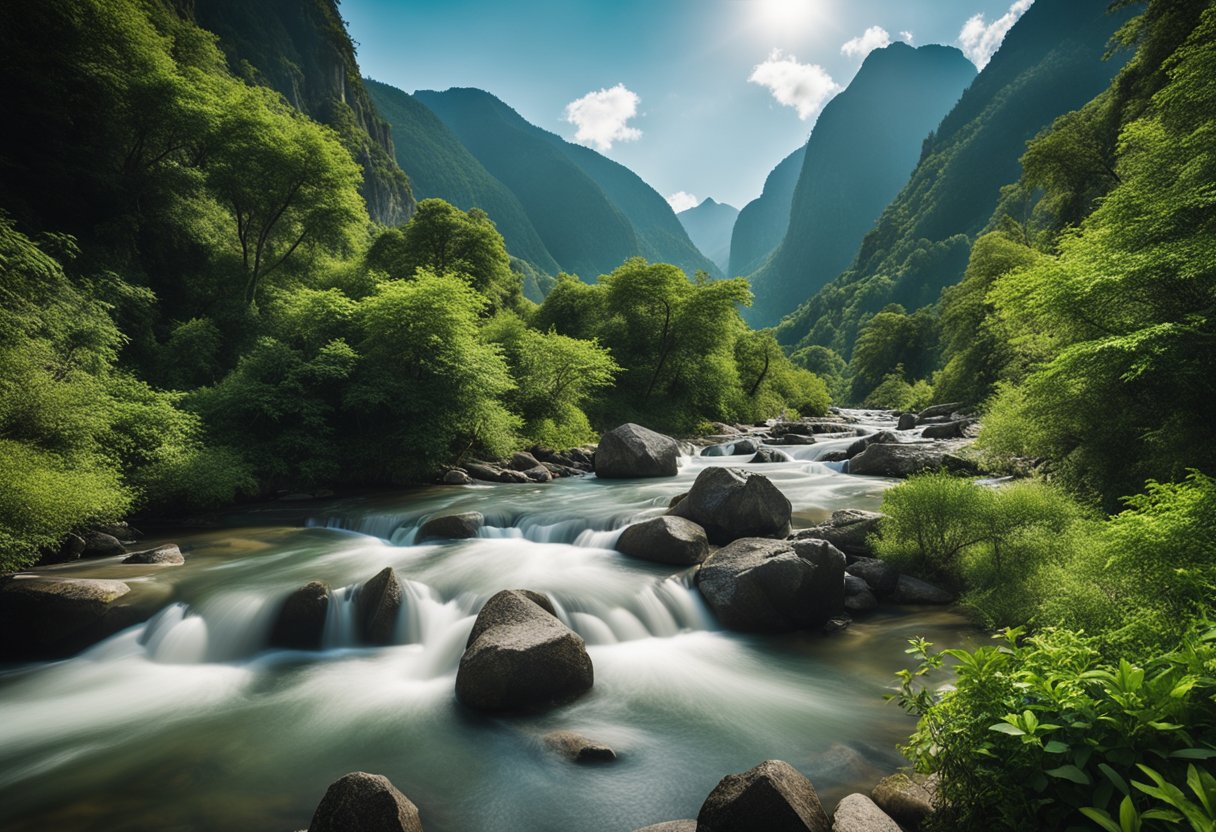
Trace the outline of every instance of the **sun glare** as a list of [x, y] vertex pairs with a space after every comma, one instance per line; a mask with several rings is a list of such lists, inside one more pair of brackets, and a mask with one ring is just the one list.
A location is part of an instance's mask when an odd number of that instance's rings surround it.
[[763, 35], [779, 35], [802, 29], [815, 23], [822, 15], [826, 4], [821, 0], [748, 0], [753, 24]]

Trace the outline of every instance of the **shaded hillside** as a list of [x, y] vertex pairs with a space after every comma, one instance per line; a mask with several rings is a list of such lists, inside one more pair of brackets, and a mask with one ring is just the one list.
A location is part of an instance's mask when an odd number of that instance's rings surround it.
[[750, 202], [741, 209], [733, 227], [727, 277], [748, 275], [755, 271], [781, 242], [788, 227], [792, 197], [803, 163], [806, 149], [803, 145], [783, 159], [767, 176], [760, 196]]
[[735, 221], [739, 215], [739, 210], [730, 205], [716, 202], [711, 198], [707, 198], [697, 206], [679, 213], [677, 217], [692, 241], [701, 252], [725, 272], [729, 264], [731, 239]]
[[956, 48], [934, 45], [913, 48], [900, 42], [871, 52], [847, 89], [827, 104], [808, 141], [803, 166], [792, 199], [789, 227], [783, 240], [770, 259], [751, 276], [756, 300], [747, 317], [756, 325], [772, 325], [850, 264], [862, 239], [916, 166], [924, 138], [946, 115], [975, 75], [976, 69]]

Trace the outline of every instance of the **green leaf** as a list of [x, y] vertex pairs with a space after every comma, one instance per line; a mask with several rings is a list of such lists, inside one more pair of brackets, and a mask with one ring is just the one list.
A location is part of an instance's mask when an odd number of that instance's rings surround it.
[[1047, 753], [1066, 753], [1069, 749], [1069, 745], [1057, 740], [1050, 740], [1044, 747], [1044, 751]]
[[1129, 795], [1123, 799], [1120, 805], [1120, 824], [1124, 832], [1138, 832], [1141, 826], [1140, 819], [1133, 802]]
[[1073, 765], [1069, 764], [1045, 771], [1046, 774], [1056, 778], [1068, 780], [1075, 783], [1083, 785], [1087, 785], [1092, 782], [1089, 776], [1080, 769]]
[[1168, 755], [1170, 758], [1200, 760], [1204, 760], [1216, 758], [1216, 750], [1211, 749], [1191, 748], [1175, 750]]
[[1105, 763], [1099, 763], [1098, 768], [1123, 795], [1130, 795], [1130, 789], [1125, 779], [1111, 767]]
[[1000, 732], [1013, 736], [1023, 736], [1026, 732], [1014, 725], [1003, 722], [990, 726], [989, 730]]
[[1119, 825], [1114, 821], [1108, 813], [1102, 810], [1091, 807], [1085, 807], [1080, 809], [1081, 813], [1108, 832], [1123, 832]]

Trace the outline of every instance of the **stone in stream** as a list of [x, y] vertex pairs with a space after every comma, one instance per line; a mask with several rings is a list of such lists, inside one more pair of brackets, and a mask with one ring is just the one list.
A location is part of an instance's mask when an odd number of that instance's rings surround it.
[[[150, 616], [156, 607], [137, 603], [128, 584], [123, 581], [71, 578], [14, 577], [0, 583], [0, 661], [50, 660], [69, 656]], [[168, 601], [158, 597], [157, 602]]]
[[861, 437], [850, 444], [846, 450], [846, 457], [851, 459], [859, 454], [873, 444], [886, 444], [895, 443], [899, 441], [895, 434], [890, 431], [882, 431], [875, 433], [866, 435]]
[[419, 529], [416, 536], [416, 541], [421, 542], [429, 540], [449, 539], [453, 540], [466, 539], [476, 537], [480, 528], [484, 525], [484, 516], [479, 512], [474, 511], [450, 515], [445, 515], [428, 519]]
[[82, 537], [73, 533], [68, 533], [57, 548], [43, 552], [37, 565], [51, 565], [78, 560], [84, 551], [86, 543]]
[[384, 776], [362, 772], [351, 772], [330, 785], [314, 814], [307, 832], [422, 832], [423, 828], [418, 808]]
[[474, 481], [464, 469], [450, 469], [443, 474], [442, 481], [443, 484], [452, 485], [466, 485], [470, 484]]
[[603, 435], [594, 457], [595, 474], [600, 478], [644, 478], [673, 476], [677, 474], [680, 451], [678, 443], [672, 438], [633, 423], [626, 423]]
[[516, 452], [512, 454], [509, 465], [512, 469], [523, 472], [533, 469], [541, 465], [541, 461], [531, 453], [525, 452]]
[[966, 428], [975, 422], [971, 419], [960, 419], [938, 424], [927, 425], [922, 432], [922, 436], [926, 439], [953, 439], [962, 437]]
[[917, 415], [918, 421], [922, 422], [927, 419], [945, 416], [949, 416], [964, 406], [963, 402], [954, 402], [935, 405], [929, 407], [923, 410]]
[[616, 760], [617, 756], [613, 749], [606, 745], [590, 739], [576, 732], [563, 730], [548, 733], [543, 738], [544, 744], [551, 750], [570, 761], [578, 763], [610, 762]]
[[728, 628], [746, 631], [785, 631], [822, 625], [843, 611], [845, 556], [825, 541], [779, 541], [757, 538], [746, 538], [735, 541], [713, 553], [696, 574], [697, 587], [720, 622]]
[[910, 413], [903, 413], [898, 418], [896, 429], [898, 431], [906, 431], [914, 429], [917, 425], [918, 421], [916, 414]]
[[360, 588], [356, 597], [356, 617], [360, 638], [365, 644], [386, 645], [394, 643], [397, 620], [402, 603], [403, 591], [402, 586], [392, 567], [387, 567], [370, 579]]
[[91, 531], [84, 535], [85, 546], [82, 552], [82, 557], [107, 557], [126, 553], [125, 546], [114, 536], [103, 532]]
[[711, 543], [722, 545], [743, 537], [784, 537], [789, 534], [792, 510], [789, 500], [763, 475], [737, 468], [709, 467], [699, 473], [687, 496], [670, 509], [667, 514], [689, 519], [703, 527]]
[[787, 433], [783, 438], [783, 444], [790, 446], [796, 445], [800, 446], [816, 444], [816, 440], [814, 436], [795, 433]]
[[901, 577], [899, 571], [893, 566], [885, 561], [874, 558], [861, 557], [846, 566], [845, 570], [848, 575], [861, 578], [878, 597], [887, 597], [893, 595], [896, 591]]
[[770, 447], [761, 447], [756, 453], [748, 462], [751, 464], [774, 463], [786, 462], [791, 461], [791, 457], [783, 451]]
[[186, 562], [177, 544], [168, 543], [146, 550], [135, 552], [123, 559], [122, 564], [148, 564], [181, 565]]
[[705, 456], [728, 456], [735, 455], [752, 454], [756, 453], [758, 449], [758, 445], [756, 441], [751, 439], [742, 439], [733, 442], [706, 447], [702, 450], [700, 455]]
[[625, 554], [654, 562], [680, 566], [688, 566], [700, 563], [708, 556], [709, 546], [707, 537], [703, 528], [694, 522], [680, 517], [665, 515], [631, 525], [623, 531], [617, 542], [617, 549]]
[[962, 443], [947, 441], [937, 442], [893, 444], [878, 443], [869, 445], [865, 450], [850, 459], [848, 473], [858, 475], [871, 475], [891, 477], [907, 477], [923, 471], [943, 468], [951, 472], [965, 475], [978, 473], [978, 465], [954, 453], [962, 448]]
[[721, 780], [702, 805], [697, 820], [696, 832], [819, 832], [830, 832], [830, 824], [811, 782], [788, 763], [777, 760], [769, 760], [744, 773], [729, 775]]
[[595, 676], [583, 639], [556, 618], [551, 602], [545, 596], [522, 590], [504, 590], [491, 597], [479, 612], [460, 663], [456, 679], [456, 694], [459, 701], [471, 708], [489, 711], [512, 711], [541, 709], [573, 700], [591, 688]]
[[321, 645], [325, 621], [331, 599], [329, 588], [325, 583], [313, 581], [293, 591], [285, 600], [279, 610], [271, 630], [269, 642], [272, 647], [301, 650], [317, 650]]
[[858, 793], [847, 795], [838, 803], [833, 813], [832, 832], [902, 832], [901, 827], [866, 795]]
[[845, 509], [833, 512], [829, 521], [807, 529], [800, 530], [793, 535], [793, 539], [810, 539], [814, 538], [827, 540], [847, 555], [852, 556], [873, 556], [873, 551], [868, 539], [876, 533], [883, 517], [882, 513], [853, 509]]
[[916, 829], [933, 811], [932, 795], [926, 788], [907, 775], [902, 773], [889, 776], [883, 779], [876, 785], [871, 794], [873, 802], [900, 825]]

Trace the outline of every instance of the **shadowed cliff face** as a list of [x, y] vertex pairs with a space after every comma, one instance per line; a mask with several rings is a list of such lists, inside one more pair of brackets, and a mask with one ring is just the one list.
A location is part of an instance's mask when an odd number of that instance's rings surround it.
[[333, 0], [261, 0], [252, 3], [241, 0], [197, 0], [188, 4], [180, 4], [178, 9], [215, 34], [233, 72], [251, 82], [263, 84], [280, 92], [294, 107], [336, 130], [365, 173], [361, 191], [372, 219], [385, 224], [397, 225], [411, 217], [416, 203], [408, 179], [395, 160], [390, 127], [377, 113], [360, 76], [353, 46]]

